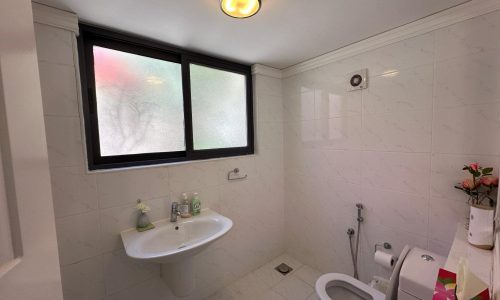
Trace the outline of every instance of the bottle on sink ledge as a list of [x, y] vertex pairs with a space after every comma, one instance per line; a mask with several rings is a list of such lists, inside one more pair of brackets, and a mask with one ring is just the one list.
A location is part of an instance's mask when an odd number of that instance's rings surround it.
[[191, 214], [190, 205], [189, 199], [187, 194], [186, 193], [182, 193], [181, 198], [181, 203], [179, 206], [179, 211], [181, 218], [188, 218], [192, 216]]
[[199, 196], [197, 192], [194, 192], [191, 201], [191, 214], [194, 216], [199, 215], [201, 211], [201, 202]]

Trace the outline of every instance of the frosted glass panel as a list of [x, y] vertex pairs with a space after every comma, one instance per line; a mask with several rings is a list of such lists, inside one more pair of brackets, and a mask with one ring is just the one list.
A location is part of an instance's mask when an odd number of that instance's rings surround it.
[[194, 149], [196, 150], [237, 147], [243, 147], [247, 146], [247, 127], [246, 104], [246, 77], [240, 74], [197, 65], [191, 63], [190, 68], [191, 91]]
[[181, 151], [185, 151], [184, 120], [181, 69], [180, 64], [96, 46], [93, 47], [96, 90], [96, 96], [101, 156], [109, 156], [131, 154]]

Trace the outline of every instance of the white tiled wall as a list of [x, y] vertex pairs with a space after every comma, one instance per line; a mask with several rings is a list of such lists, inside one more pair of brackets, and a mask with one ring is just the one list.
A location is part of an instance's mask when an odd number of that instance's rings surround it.
[[[415, 245], [446, 255], [454, 235], [456, 223], [464, 219], [465, 197], [451, 186], [464, 175], [461, 170], [463, 164], [474, 161], [499, 169], [500, 147], [500, 12], [495, 12], [352, 57], [283, 79], [284, 106], [286, 230], [287, 236], [287, 251], [305, 263], [325, 272], [334, 271], [352, 274], [346, 229], [355, 225], [355, 202], [365, 204], [360, 267], [362, 279], [367, 280], [375, 273], [388, 274], [372, 263], [373, 248], [375, 243], [387, 241], [393, 244], [395, 253], [399, 253], [405, 244]], [[345, 92], [345, 74], [362, 68], [369, 68], [369, 88], [363, 91]]]
[[[496, 12], [339, 61], [282, 80], [261, 75], [254, 76], [257, 155], [253, 156], [154, 168], [94, 174], [87, 174], [85, 167], [73, 51], [75, 46], [74, 35], [69, 31], [38, 24], [36, 28], [45, 117], [64, 293], [68, 300], [136, 299], [140, 296], [151, 300], [174, 298], [159, 278], [159, 266], [139, 263], [125, 256], [119, 236], [119, 231], [135, 226], [134, 204], [139, 197], [153, 207], [152, 220], [165, 218], [170, 204], [181, 192], [199, 191], [204, 206], [212, 208], [233, 219], [235, 225], [229, 234], [196, 257], [198, 290], [192, 299], [199, 299], [209, 295], [280, 254], [285, 250], [306, 264], [323, 272], [352, 273], [346, 229], [355, 226], [355, 203], [360, 202], [366, 206], [361, 236], [360, 276], [366, 281], [374, 274], [388, 275], [386, 271], [374, 265], [372, 258], [374, 243], [389, 241], [397, 254], [406, 243], [447, 255], [457, 222], [463, 220], [465, 212], [465, 197], [451, 187], [463, 176], [461, 165], [473, 161], [499, 169], [500, 154], [500, 12]], [[357, 92], [345, 92], [345, 74], [360, 68], [369, 68], [369, 89]], [[226, 172], [236, 166], [249, 175], [248, 180], [232, 183], [225, 181]]]
[[[66, 300], [138, 299], [139, 295], [149, 300], [174, 298], [160, 279], [160, 265], [140, 263], [129, 258], [125, 255], [119, 234], [122, 230], [135, 226], [136, 218], [135, 203], [139, 197], [152, 207], [150, 215], [153, 220], [166, 218], [171, 202], [176, 200], [182, 192], [199, 192], [203, 207], [210, 207], [234, 220], [234, 227], [227, 235], [196, 257], [198, 289], [192, 299], [202, 299], [280, 254], [284, 251], [284, 192], [282, 90], [281, 80], [259, 75], [254, 76], [255, 87], [257, 155], [172, 166], [92, 174], [86, 172], [77, 89], [78, 84], [75, 73], [74, 49], [75, 45], [74, 34], [65, 30], [41, 24], [36, 24], [36, 31], [43, 99], [54, 200], [64, 295]], [[227, 172], [236, 167], [249, 176], [247, 180], [229, 183], [226, 179]]]

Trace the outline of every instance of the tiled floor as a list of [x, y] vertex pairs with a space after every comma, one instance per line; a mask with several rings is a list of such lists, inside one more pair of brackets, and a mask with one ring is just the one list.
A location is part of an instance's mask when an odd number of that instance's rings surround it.
[[[219, 291], [205, 300], [285, 300], [315, 300], [319, 299], [316, 295], [314, 288], [315, 281], [322, 274], [317, 271], [286, 254], [283, 254], [256, 270], [250, 273], [229, 286]], [[279, 263], [285, 263], [294, 270], [286, 275], [282, 275], [274, 269]]]

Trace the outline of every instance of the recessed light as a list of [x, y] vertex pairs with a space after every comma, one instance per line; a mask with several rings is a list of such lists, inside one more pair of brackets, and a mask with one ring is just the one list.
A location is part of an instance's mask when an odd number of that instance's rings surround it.
[[247, 18], [252, 16], [256, 14], [260, 10], [261, 6], [261, 0], [221, 0], [221, 8], [224, 13], [231, 17], [236, 18]]

